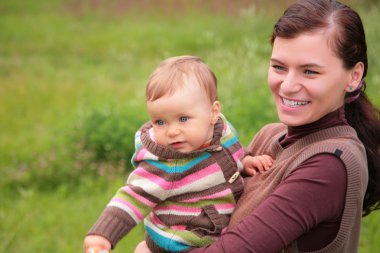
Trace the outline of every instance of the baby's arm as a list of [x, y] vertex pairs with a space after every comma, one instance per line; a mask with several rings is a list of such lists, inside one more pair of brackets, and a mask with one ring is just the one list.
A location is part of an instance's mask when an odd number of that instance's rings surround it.
[[119, 240], [123, 238], [129, 231], [143, 220], [152, 210], [160, 200], [157, 196], [163, 196], [162, 191], [159, 187], [152, 183], [152, 194], [145, 191], [146, 187], [147, 186], [137, 181], [143, 177], [137, 175], [145, 169], [141, 166], [129, 175], [126, 186], [120, 188], [107, 205], [98, 219], [87, 234], [85, 241], [84, 248], [93, 247], [103, 247], [102, 249], [108, 250], [112, 247], [115, 247]]
[[111, 249], [111, 244], [108, 239], [98, 235], [89, 235], [85, 237], [83, 248], [84, 248], [84, 253], [89, 253], [89, 249], [93, 249], [95, 252], [99, 252], [102, 250], [107, 250], [104, 252], [109, 252]]
[[258, 172], [262, 173], [270, 169], [273, 164], [273, 160], [271, 156], [267, 155], [252, 156], [248, 155], [249, 156], [244, 157], [242, 162], [244, 167], [244, 171], [247, 175], [254, 176]]

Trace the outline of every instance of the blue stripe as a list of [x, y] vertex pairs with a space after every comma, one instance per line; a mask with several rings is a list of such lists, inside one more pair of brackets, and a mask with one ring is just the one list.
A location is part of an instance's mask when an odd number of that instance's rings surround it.
[[140, 142], [138, 143], [136, 143], [136, 145], [135, 149], [138, 150], [142, 147], [142, 143]]
[[145, 226], [146, 231], [155, 243], [156, 244], [160, 247], [168, 251], [174, 252], [178, 252], [183, 251], [189, 248], [190, 248], [190, 246], [174, 240], [172, 238], [168, 238], [163, 236], [159, 234], [149, 227]]
[[135, 135], [135, 150], [141, 149], [140, 148], [142, 145], [141, 136], [141, 132], [137, 132]]
[[235, 135], [233, 138], [227, 141], [222, 143], [222, 145], [226, 148], [227, 148], [233, 145], [237, 142], [238, 142], [238, 139]]
[[[150, 160], [146, 160], [146, 162], [168, 173], [174, 174], [175, 173], [181, 173], [185, 172], [193, 167], [202, 161], [207, 159], [211, 156], [209, 153], [205, 153], [200, 156], [192, 160], [181, 166], [180, 165], [172, 166], [168, 166], [161, 161]], [[171, 164], [173, 164], [173, 162], [168, 163]]]

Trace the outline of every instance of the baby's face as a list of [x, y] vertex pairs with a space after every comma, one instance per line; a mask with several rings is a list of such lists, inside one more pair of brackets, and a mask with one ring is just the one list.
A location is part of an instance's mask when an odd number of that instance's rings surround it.
[[157, 143], [181, 152], [189, 152], [200, 148], [202, 145], [211, 141], [213, 134], [213, 129], [219, 114], [219, 103], [215, 101], [213, 105], [205, 93], [198, 84], [189, 84], [181, 88], [171, 95], [166, 95], [154, 101], [147, 101], [147, 107], [153, 124], [154, 138]]

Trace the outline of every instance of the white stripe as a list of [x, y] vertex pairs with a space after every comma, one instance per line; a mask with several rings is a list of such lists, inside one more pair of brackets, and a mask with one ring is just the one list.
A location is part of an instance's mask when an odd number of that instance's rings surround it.
[[231, 134], [232, 130], [229, 126], [228, 123], [224, 133], [222, 137], [225, 137]]
[[217, 210], [219, 214], [231, 214], [233, 212], [234, 208], [231, 208], [227, 209]]
[[143, 159], [146, 160], [154, 160], [158, 161], [159, 159], [160, 158], [148, 151], [145, 151], [147, 152], [145, 153]]
[[107, 206], [111, 206], [116, 207], [123, 210], [124, 211], [129, 214], [132, 218], [137, 224], [141, 221], [128, 206], [122, 203], [118, 202], [115, 202], [114, 201], [110, 202]]
[[185, 212], [181, 211], [167, 210], [158, 210], [156, 211], [155, 209], [154, 213], [158, 215], [172, 214], [176, 215], [185, 216], [196, 216], [200, 215], [201, 212]]

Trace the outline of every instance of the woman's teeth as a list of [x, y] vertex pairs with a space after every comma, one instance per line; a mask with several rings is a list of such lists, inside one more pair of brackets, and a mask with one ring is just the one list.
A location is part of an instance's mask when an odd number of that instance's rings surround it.
[[299, 107], [305, 105], [309, 103], [308, 101], [296, 101], [283, 98], [282, 99], [284, 104], [290, 107]]

